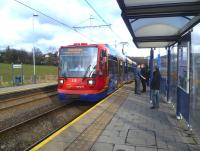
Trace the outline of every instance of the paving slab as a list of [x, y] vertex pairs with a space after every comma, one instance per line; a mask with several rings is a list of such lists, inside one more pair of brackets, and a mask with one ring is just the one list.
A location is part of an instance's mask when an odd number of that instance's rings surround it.
[[134, 129], [130, 129], [128, 132], [128, 134], [126, 140], [126, 144], [132, 145], [135, 146], [154, 146], [156, 145], [155, 136], [154, 132], [153, 131], [145, 130]]
[[134, 151], [137, 149], [133, 146], [123, 145], [117, 145], [117, 143], [114, 147], [113, 151]]
[[157, 151], [157, 148], [155, 147], [136, 147], [136, 151]]
[[92, 148], [91, 151], [113, 151], [114, 145], [115, 144], [109, 143], [95, 143]]

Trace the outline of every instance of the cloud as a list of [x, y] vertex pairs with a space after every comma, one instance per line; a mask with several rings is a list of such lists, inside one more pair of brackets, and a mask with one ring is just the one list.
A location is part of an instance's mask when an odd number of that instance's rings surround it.
[[[31, 51], [33, 46], [34, 45], [44, 51], [52, 46], [57, 48], [63, 45], [67, 45], [79, 42], [96, 43], [106, 43], [114, 45], [117, 44], [117, 48], [121, 49], [120, 41], [125, 41], [129, 42], [129, 46], [125, 47], [129, 55], [134, 55], [138, 52], [132, 41], [132, 38], [123, 21], [121, 17], [121, 11], [116, 1], [111, 1], [105, 0], [97, 1], [87, 0], [97, 11], [101, 16], [108, 24], [112, 24], [112, 30], [107, 27], [101, 28], [81, 29], [77, 29], [77, 32], [76, 32], [69, 28], [53, 20], [18, 3], [13, 0], [0, 0], [0, 17], [2, 21], [0, 31], [0, 47], [5, 46], [5, 47], [9, 45], [16, 48], [22, 48]], [[81, 24], [80, 24], [83, 20], [88, 19], [91, 15], [96, 19], [91, 20], [91, 25], [100, 25], [105, 24], [98, 16], [88, 5], [84, 0], [51, 0], [47, 1], [43, 0], [18, 0], [21, 2], [63, 23], [68, 26], [72, 27], [79, 24], [79, 26], [90, 26], [90, 20]], [[38, 14], [38, 17], [33, 17], [34, 12]], [[33, 30], [33, 24], [34, 26], [34, 33]]]

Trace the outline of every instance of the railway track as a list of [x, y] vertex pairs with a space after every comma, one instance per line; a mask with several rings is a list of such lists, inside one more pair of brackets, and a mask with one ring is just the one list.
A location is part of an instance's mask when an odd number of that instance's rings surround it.
[[8, 94], [2, 95], [0, 97], [1, 98], [0, 105], [0, 131], [4, 130], [5, 129], [21, 123], [24, 121], [28, 120], [30, 117], [34, 117], [38, 116], [42, 113], [47, 112], [55, 108], [64, 105], [58, 101], [57, 98], [56, 86], [51, 86], [49, 87], [48, 87], [26, 91], [12, 94]]
[[90, 107], [95, 104], [83, 104], [77, 101], [70, 104], [66, 104], [53, 109], [31, 118], [27, 119], [27, 120], [12, 126], [6, 128], [1, 130], [0, 133], [0, 150], [26, 150], [30, 145], [34, 144], [39, 141], [40, 141], [55, 131], [59, 129], [71, 121], [82, 113], [86, 110], [90, 108]]
[[15, 97], [7, 99], [1, 100], [0, 103], [0, 111], [4, 109], [9, 109], [7, 108], [15, 107], [19, 105], [21, 105], [35, 101], [38, 101], [36, 100], [41, 99], [46, 97], [50, 97], [56, 95], [57, 95], [57, 94], [56, 90], [49, 90], [47, 91], [41, 92], [37, 92], [22, 96]]
[[12, 102], [16, 100], [17, 101], [18, 101], [18, 99], [20, 104], [20, 100], [26, 99], [26, 98], [35, 96], [36, 95], [42, 94], [43, 92], [43, 94], [51, 92], [55, 92], [57, 88], [57, 85], [52, 85], [54, 86], [48, 86], [41, 88], [37, 88], [29, 90], [24, 90], [22, 91], [9, 93], [3, 94], [0, 95], [0, 106], [4, 104], [5, 103]]
[[66, 106], [64, 105], [57, 107], [53, 109], [43, 113], [32, 117], [22, 122], [16, 124], [9, 127], [7, 127], [4, 129], [0, 130], [0, 136], [1, 134], [13, 129], [14, 128], [20, 127], [22, 125], [32, 120], [34, 120], [41, 117], [54, 111], [58, 109], [64, 107], [62, 106]]

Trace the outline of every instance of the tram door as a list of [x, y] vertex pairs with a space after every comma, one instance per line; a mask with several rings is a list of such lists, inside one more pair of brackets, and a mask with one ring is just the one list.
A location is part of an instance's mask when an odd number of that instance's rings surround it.
[[177, 96], [177, 118], [181, 118], [183, 117], [189, 124], [189, 118], [190, 100], [190, 87], [189, 89], [190, 83], [189, 84], [190, 80], [190, 55], [191, 43], [191, 39], [190, 35], [191, 34], [187, 35], [178, 43], [178, 77]]

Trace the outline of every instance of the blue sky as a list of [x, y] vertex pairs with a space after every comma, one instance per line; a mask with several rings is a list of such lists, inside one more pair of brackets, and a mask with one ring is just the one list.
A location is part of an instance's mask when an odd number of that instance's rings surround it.
[[[145, 49], [137, 49], [133, 43], [132, 38], [123, 21], [121, 17], [121, 11], [116, 1], [114, 0], [87, 0], [106, 22], [111, 25], [112, 31], [107, 27], [102, 28], [84, 29], [77, 29], [78, 33], [72, 30], [67, 27], [63, 26], [39, 13], [32, 10], [20, 4], [13, 0], [0, 0], [0, 16], [1, 20], [0, 29], [0, 49], [4, 48], [9, 45], [14, 48], [22, 48], [31, 51], [33, 45], [39, 48], [44, 52], [50, 47], [60, 48], [58, 46], [71, 44], [79, 42], [96, 43], [107, 43], [112, 45], [116, 44], [118, 49], [122, 48], [120, 42], [124, 41], [129, 43], [129, 45], [125, 46], [127, 54], [131, 56], [149, 56], [149, 51]], [[92, 9], [88, 5], [85, 0], [17, 0], [61, 22], [66, 24], [68, 26], [72, 27], [77, 25], [82, 26], [97, 25], [101, 25], [105, 24]], [[92, 18], [91, 23], [89, 19], [92, 14]], [[37, 17], [33, 17], [33, 14], [37, 14]]]

